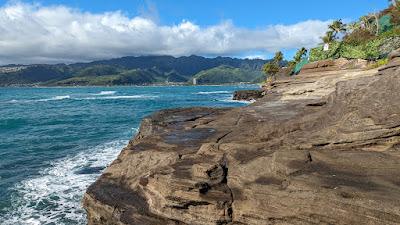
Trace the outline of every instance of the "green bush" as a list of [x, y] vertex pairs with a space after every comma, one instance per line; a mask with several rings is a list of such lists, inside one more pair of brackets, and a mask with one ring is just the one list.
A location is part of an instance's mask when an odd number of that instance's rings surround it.
[[367, 58], [367, 54], [364, 49], [362, 45], [356, 46], [345, 44], [341, 47], [339, 56], [342, 57], [350, 59], [359, 59], [357, 58], [365, 59]]
[[389, 40], [386, 38], [377, 38], [367, 42], [363, 44], [358, 45], [354, 45], [343, 43], [345, 42], [331, 44], [329, 51], [324, 51], [322, 46], [310, 50], [310, 60], [311, 62], [328, 59], [334, 59], [342, 57], [349, 59], [359, 59], [376, 60], [384, 56], [380, 53], [380, 47]]
[[398, 27], [400, 26], [396, 27], [390, 30], [385, 32], [380, 35], [381, 38], [399, 37], [400, 35], [400, 27]]
[[371, 69], [377, 68], [385, 65], [389, 62], [388, 58], [383, 58], [385, 59], [381, 59], [370, 65], [368, 68]]
[[311, 49], [310, 52], [310, 62], [311, 62], [328, 59], [331, 58], [338, 58], [337, 55], [340, 49], [340, 46], [343, 45], [339, 42], [334, 42], [330, 43], [329, 51], [323, 51], [323, 46], [320, 46], [316, 48]]
[[343, 38], [343, 42], [346, 44], [353, 45], [353, 46], [363, 44], [375, 38], [375, 35], [373, 34], [369, 31], [365, 29], [360, 29], [353, 31], [354, 32], [348, 34]]
[[310, 50], [310, 62], [328, 59], [335, 59], [341, 57], [351, 59], [358, 59], [377, 60], [387, 56], [388, 53], [398, 48], [399, 46], [398, 38], [400, 37], [400, 6], [396, 8], [392, 6], [387, 9], [379, 13], [379, 29], [380, 33], [377, 37], [375, 33], [366, 29], [356, 28], [344, 37], [342, 42], [332, 42], [328, 51], [323, 51], [323, 45]]

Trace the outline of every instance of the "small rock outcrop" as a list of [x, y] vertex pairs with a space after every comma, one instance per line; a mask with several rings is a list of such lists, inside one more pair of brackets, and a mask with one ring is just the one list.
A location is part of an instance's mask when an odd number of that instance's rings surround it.
[[341, 58], [337, 59], [330, 59], [313, 62], [310, 63], [305, 65], [300, 72], [300, 74], [309, 73], [321, 72], [328, 71], [333, 71], [353, 69], [363, 69], [367, 68], [370, 63], [369, 61], [361, 59], [350, 59]]
[[238, 90], [240, 91], [235, 91], [233, 96], [233, 100], [254, 101], [252, 100], [255, 100], [261, 98], [264, 96], [264, 91], [262, 90]]
[[89, 187], [82, 202], [88, 214], [88, 224], [153, 224], [187, 224], [200, 225], [223, 224], [374, 224], [400, 225], [400, 67], [396, 63], [400, 54], [392, 53], [390, 65], [379, 70], [347, 69], [306, 73], [285, 79], [278, 79], [268, 88], [266, 96], [249, 106], [243, 108], [227, 109], [194, 108], [162, 111], [154, 114], [143, 121], [139, 134], [129, 144], [96, 182]]

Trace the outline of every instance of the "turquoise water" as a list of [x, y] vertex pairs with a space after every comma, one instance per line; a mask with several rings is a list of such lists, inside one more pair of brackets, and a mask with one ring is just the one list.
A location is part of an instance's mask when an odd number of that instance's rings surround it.
[[119, 153], [136, 132], [143, 117], [155, 111], [168, 108], [196, 106], [206, 106], [221, 107], [242, 106], [248, 103], [231, 101], [233, 90], [254, 88], [257, 86], [243, 85], [241, 86], [206, 86], [162, 87], [93, 87], [71, 88], [0, 88], [0, 224], [4, 225], [13, 224], [86, 224], [85, 215], [80, 203], [83, 194], [88, 185], [94, 181], [100, 175], [102, 171]]

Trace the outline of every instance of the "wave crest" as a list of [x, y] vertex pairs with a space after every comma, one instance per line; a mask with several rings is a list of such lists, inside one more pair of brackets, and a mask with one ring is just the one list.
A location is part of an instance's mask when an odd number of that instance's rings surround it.
[[109, 95], [113, 95], [117, 92], [115, 91], [101, 91], [100, 93], [94, 94], [92, 94], [98, 96]]
[[[127, 141], [123, 140], [119, 140], [104, 144], [80, 153], [74, 156], [69, 157], [53, 162], [50, 167], [41, 171], [40, 176], [25, 180], [15, 186], [14, 189], [16, 193], [13, 197], [12, 202], [12, 206], [0, 219], [3, 225], [24, 224], [65, 224], [64, 221], [72, 221], [72, 224], [86, 224], [86, 216], [81, 206], [81, 200], [86, 189], [91, 183], [95, 181], [102, 171], [112, 160], [116, 158], [122, 148], [126, 145]], [[46, 205], [45, 209], [42, 205]]]
[[211, 91], [207, 92], [198, 92], [195, 94], [203, 95], [218, 94], [230, 94], [233, 92], [227, 91]]

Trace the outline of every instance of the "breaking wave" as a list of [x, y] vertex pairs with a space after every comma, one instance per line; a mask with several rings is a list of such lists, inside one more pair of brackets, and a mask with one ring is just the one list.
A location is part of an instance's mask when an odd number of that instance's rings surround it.
[[126, 145], [127, 141], [123, 140], [119, 140], [104, 144], [69, 157], [53, 162], [50, 167], [40, 171], [40, 175], [23, 181], [15, 186], [13, 190], [17, 193], [12, 196], [12, 205], [3, 217], [2, 225], [26, 224], [28, 225], [51, 224], [58, 224], [62, 225], [71, 224], [86, 224], [86, 215], [81, 206], [81, 201], [86, 189], [101, 173], [108, 164], [117, 157], [122, 148]]

